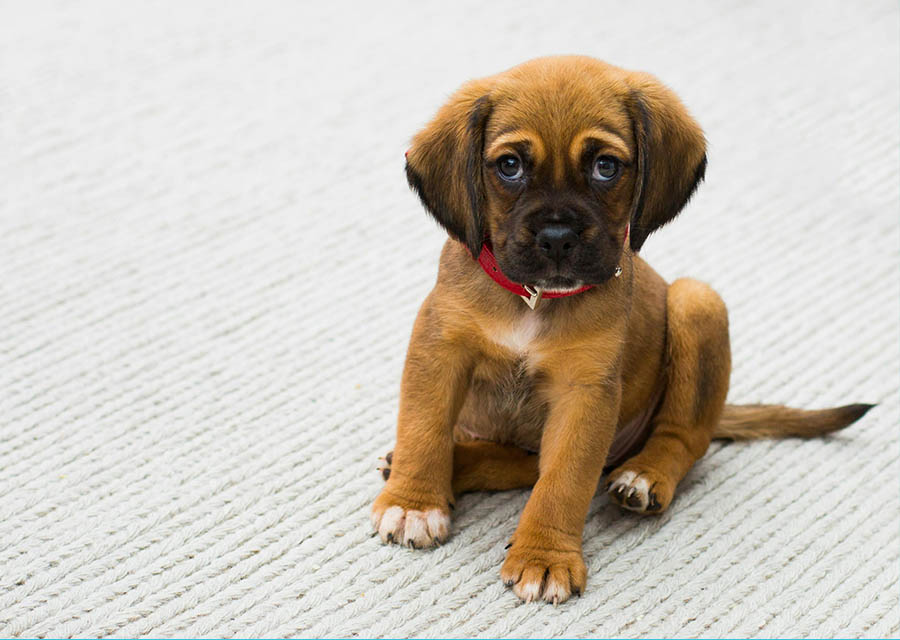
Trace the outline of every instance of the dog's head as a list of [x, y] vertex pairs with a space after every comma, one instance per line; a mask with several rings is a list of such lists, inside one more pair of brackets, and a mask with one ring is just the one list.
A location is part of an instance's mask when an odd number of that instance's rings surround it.
[[452, 237], [464, 243], [477, 258], [483, 242], [489, 238], [500, 267], [512, 281], [560, 290], [604, 281], [612, 277], [620, 260], [629, 221], [631, 250], [638, 251], [649, 234], [678, 215], [703, 176], [706, 162], [705, 143], [701, 129], [674, 94], [648, 74], [628, 72], [588, 57], [539, 58], [497, 75], [467, 83], [439, 110], [434, 119], [415, 137], [407, 156], [407, 177], [428, 210]]

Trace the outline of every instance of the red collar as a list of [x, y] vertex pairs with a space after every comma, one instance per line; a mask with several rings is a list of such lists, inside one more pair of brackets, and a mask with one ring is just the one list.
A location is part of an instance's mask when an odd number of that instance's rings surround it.
[[484, 242], [481, 252], [477, 260], [482, 269], [498, 284], [509, 291], [522, 297], [529, 306], [533, 309], [542, 298], [556, 298], [569, 296], [584, 292], [593, 287], [593, 285], [586, 285], [576, 289], [559, 291], [543, 290], [537, 287], [524, 286], [510, 280], [502, 271], [499, 266], [488, 242]]
[[[503, 273], [494, 255], [489, 241], [485, 239], [477, 261], [488, 276], [505, 289], [522, 297], [533, 310], [542, 298], [559, 298], [579, 294], [591, 289], [595, 285], [585, 285], [577, 289], [563, 290], [544, 290], [539, 287], [533, 287], [513, 282]], [[630, 223], [625, 229], [625, 242], [627, 243], [630, 227]]]

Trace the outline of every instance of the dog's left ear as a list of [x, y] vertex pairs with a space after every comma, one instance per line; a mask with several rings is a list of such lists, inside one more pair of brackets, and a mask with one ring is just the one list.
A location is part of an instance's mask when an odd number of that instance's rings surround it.
[[427, 210], [453, 238], [464, 243], [475, 258], [480, 254], [485, 232], [483, 211], [485, 196], [482, 167], [483, 162], [484, 128], [491, 109], [488, 85], [483, 81], [473, 81], [460, 88], [439, 111], [430, 123], [414, 137], [407, 155], [406, 171], [409, 184], [418, 194]]
[[638, 151], [637, 176], [632, 204], [630, 240], [631, 250], [638, 252], [649, 234], [673, 219], [683, 208], [704, 176], [706, 165], [706, 144], [702, 130], [675, 94], [650, 74], [634, 73], [627, 78], [632, 90], [628, 99]]

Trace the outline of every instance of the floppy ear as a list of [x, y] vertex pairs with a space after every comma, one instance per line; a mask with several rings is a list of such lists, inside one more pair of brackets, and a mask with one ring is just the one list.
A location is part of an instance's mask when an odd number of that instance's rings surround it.
[[628, 81], [632, 91], [629, 99], [635, 138], [638, 149], [637, 174], [631, 216], [630, 246], [634, 252], [638, 252], [649, 234], [673, 219], [683, 208], [704, 176], [706, 164], [706, 147], [704, 135], [699, 125], [689, 114], [677, 96], [652, 76], [640, 73], [630, 75]]
[[482, 81], [475, 81], [465, 85], [451, 97], [426, 127], [414, 137], [407, 155], [406, 171], [409, 184], [418, 194], [427, 211], [447, 230], [451, 237], [464, 243], [475, 258], [480, 254], [485, 232], [483, 214], [484, 201], [483, 164], [484, 129], [491, 108], [487, 85]]

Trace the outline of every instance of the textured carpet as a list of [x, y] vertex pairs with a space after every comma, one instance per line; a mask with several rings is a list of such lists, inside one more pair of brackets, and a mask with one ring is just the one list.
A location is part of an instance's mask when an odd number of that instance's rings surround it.
[[[544, 6], [501, 2], [435, 3], [0, 4], [0, 635], [49, 636], [781, 636], [881, 636], [898, 634], [900, 334], [900, 86], [897, 3], [879, 2], [548, 3]], [[589, 590], [560, 607], [521, 603], [498, 581], [503, 548], [529, 493], [472, 494], [459, 501], [450, 543], [430, 553], [384, 547], [371, 536], [367, 508], [381, 486], [375, 459], [393, 446], [400, 371], [414, 314], [433, 282], [443, 235], [407, 189], [402, 169], [407, 141], [459, 83], [543, 53], [582, 52], [658, 75], [684, 98], [711, 140], [707, 180], [680, 219], [648, 241], [643, 255], [667, 278], [689, 275], [712, 283], [730, 306], [735, 365], [730, 400], [820, 407], [859, 401], [880, 403], [861, 422], [828, 440], [715, 444], [685, 480], [669, 513], [649, 520], [622, 512], [600, 494], [593, 503], [583, 535]]]

